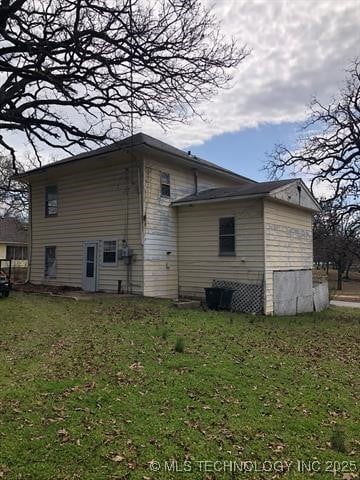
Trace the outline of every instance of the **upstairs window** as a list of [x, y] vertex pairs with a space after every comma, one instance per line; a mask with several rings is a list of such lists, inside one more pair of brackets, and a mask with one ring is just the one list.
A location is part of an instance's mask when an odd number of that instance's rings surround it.
[[106, 264], [116, 264], [117, 260], [117, 242], [116, 240], [114, 241], [104, 241], [103, 244], [103, 263]]
[[13, 246], [7, 245], [6, 250], [6, 259], [9, 260], [26, 260], [27, 258], [27, 247], [25, 246]]
[[49, 246], [45, 247], [45, 273], [44, 271], [45, 278], [56, 278], [56, 247], [54, 246]]
[[164, 197], [170, 197], [170, 174], [163, 172], [161, 172], [161, 196]]
[[228, 255], [235, 255], [235, 219], [236, 218], [232, 217], [219, 218], [219, 255], [225, 256]]
[[45, 216], [48, 217], [52, 216], [56, 216], [58, 211], [58, 197], [57, 186], [48, 186], [46, 187], [45, 196]]

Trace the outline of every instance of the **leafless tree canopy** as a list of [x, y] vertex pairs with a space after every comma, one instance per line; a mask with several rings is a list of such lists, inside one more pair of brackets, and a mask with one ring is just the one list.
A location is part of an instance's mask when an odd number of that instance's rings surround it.
[[335, 265], [338, 271], [338, 289], [342, 290], [342, 279], [344, 272], [348, 272], [353, 263], [358, 264], [360, 260], [360, 214], [355, 212], [344, 213], [344, 209], [341, 204], [341, 198], [332, 202], [324, 202], [322, 211], [315, 216], [314, 221], [314, 258], [315, 262], [325, 264], [331, 263]]
[[[0, 217], [12, 216], [21, 219], [27, 218], [27, 212], [29, 200], [29, 196], [28, 187], [23, 183], [18, 182], [12, 179], [14, 173], [11, 159], [7, 156], [0, 156]], [[23, 171], [23, 167], [19, 165], [19, 171]]]
[[286, 171], [305, 172], [310, 174], [312, 190], [318, 182], [324, 182], [329, 190], [328, 199], [330, 203], [335, 200], [341, 198], [341, 208], [344, 214], [360, 211], [359, 199], [360, 195], [360, 63], [356, 61], [349, 72], [346, 82], [338, 97], [328, 106], [322, 105], [316, 98], [311, 105], [311, 117], [304, 127], [305, 135], [300, 139], [298, 147], [294, 152], [282, 145], [278, 146], [270, 157], [266, 167], [273, 177], [281, 176]]
[[203, 10], [199, 0], [0, 0], [0, 145], [10, 154], [13, 170], [17, 169], [16, 151], [10, 132], [22, 132], [40, 162], [39, 146], [58, 148], [70, 153], [75, 146], [86, 148], [118, 138], [129, 129], [129, 117], [132, 112], [137, 118], [146, 117], [164, 125], [173, 120], [184, 120], [200, 100], [208, 98], [229, 81], [231, 72], [247, 55], [247, 51], [224, 39], [212, 14]]

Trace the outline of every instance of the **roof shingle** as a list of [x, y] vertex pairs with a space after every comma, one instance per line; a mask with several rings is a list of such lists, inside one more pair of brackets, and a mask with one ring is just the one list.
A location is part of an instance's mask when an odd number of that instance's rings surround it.
[[199, 201], [203, 201], [221, 199], [235, 197], [243, 197], [257, 195], [266, 195], [281, 187], [297, 181], [297, 179], [286, 179], [277, 181], [263, 182], [252, 184], [248, 184], [231, 187], [215, 188], [209, 189], [202, 191], [197, 194], [194, 194], [184, 197], [173, 202], [174, 205], [185, 203], [191, 203]]
[[89, 159], [101, 155], [122, 150], [147, 148], [160, 152], [166, 153], [183, 161], [190, 162], [194, 168], [201, 167], [209, 168], [223, 174], [230, 175], [236, 178], [252, 183], [256, 184], [257, 182], [218, 165], [195, 156], [187, 153], [179, 149], [141, 132], [134, 135], [104, 147], [103, 147], [66, 158], [23, 173], [16, 176], [17, 178], [21, 179], [48, 169], [77, 161]]
[[15, 243], [23, 244], [27, 244], [28, 240], [28, 232], [26, 227], [23, 223], [18, 220], [14, 218], [0, 218], [0, 243], [4, 243], [8, 244]]

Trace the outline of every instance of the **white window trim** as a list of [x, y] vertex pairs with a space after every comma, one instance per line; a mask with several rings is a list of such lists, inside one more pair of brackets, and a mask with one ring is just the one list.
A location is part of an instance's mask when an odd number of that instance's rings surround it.
[[[109, 238], [107, 239], [103, 239], [101, 242], [101, 265], [105, 267], [113, 267], [118, 265], [118, 253], [119, 243], [117, 239], [113, 238]], [[115, 257], [115, 262], [104, 262], [104, 246], [105, 242], [114, 242], [116, 243], [115, 252], [116, 256]]]
[[[59, 200], [58, 185], [56, 184], [50, 184], [45, 186], [45, 218], [57, 217], [58, 215], [59, 204]], [[55, 188], [56, 190], [56, 213], [51, 213], [53, 214], [48, 213], [48, 201], [49, 203], [48, 196], [48, 189], [50, 189], [51, 188]]]
[[[171, 175], [169, 172], [161, 171], [160, 174], [160, 197], [166, 199], [170, 199], [171, 197]], [[162, 192], [162, 186], [165, 185], [169, 187], [169, 195], [163, 195]], [[168, 176], [168, 183], [162, 182], [162, 176], [164, 175]]]
[[[232, 257], [237, 256], [237, 252], [236, 237], [237, 239], [236, 230], [236, 226], [237, 224], [235, 215], [227, 215], [229, 216], [225, 216], [219, 217], [218, 224], [218, 256], [221, 257]], [[234, 234], [220, 234], [220, 224], [221, 219], [226, 219], [228, 218], [233, 218], [234, 220]], [[234, 237], [234, 251], [230, 252], [227, 252], [221, 251], [220, 246], [220, 237]]]

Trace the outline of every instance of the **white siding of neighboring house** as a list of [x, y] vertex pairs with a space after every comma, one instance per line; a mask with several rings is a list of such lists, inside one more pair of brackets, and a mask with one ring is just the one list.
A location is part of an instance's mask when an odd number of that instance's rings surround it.
[[[179, 288], [181, 296], [204, 297], [204, 288], [211, 286], [213, 279], [231, 280], [241, 282], [258, 283], [263, 281], [264, 262], [263, 213], [261, 200], [245, 200], [241, 201], [230, 201], [214, 202], [178, 207], [179, 273]], [[219, 218], [235, 216], [236, 248], [236, 256], [219, 256]]]
[[313, 262], [312, 219], [312, 213], [306, 210], [289, 206], [269, 200], [264, 200], [264, 225], [265, 247], [265, 313], [269, 314], [273, 313], [273, 272], [277, 270], [294, 270], [311, 269]]
[[[144, 294], [148, 296], [158, 296], [168, 298], [176, 298], [178, 294], [178, 278], [177, 219], [178, 209], [169, 205], [175, 200], [194, 193], [194, 174], [193, 169], [176, 165], [170, 160], [166, 161], [147, 157], [145, 164], [145, 208], [146, 222], [144, 230]], [[210, 188], [240, 184], [241, 180], [233, 180], [219, 175], [198, 171], [198, 191]], [[171, 198], [161, 198], [160, 193], [160, 175], [162, 171], [170, 174]]]
[[[7, 245], [17, 245], [14, 243], [9, 244], [7, 243], [0, 243], [0, 259], [5, 260], [7, 255]], [[13, 260], [12, 262], [12, 266], [14, 267], [23, 268], [27, 268], [28, 264], [28, 260]], [[8, 262], [3, 262], [1, 267], [7, 268], [9, 264]], [[18, 244], [22, 246], [24, 244]]]
[[[122, 239], [126, 239], [134, 252], [134, 261], [132, 267], [132, 292], [143, 293], [143, 265], [140, 229], [140, 202], [138, 174], [142, 164], [135, 161], [129, 162], [129, 157], [120, 157], [118, 153], [116, 158], [93, 161], [86, 161], [54, 168], [32, 177], [32, 256], [31, 281], [36, 284], [46, 283], [82, 287], [83, 263], [83, 246], [85, 241], [99, 241], [97, 290], [117, 292], [118, 279], [122, 281], [126, 289], [127, 269], [123, 261], [119, 259], [116, 266], [102, 265], [102, 240], [117, 240], [120, 249]], [[45, 189], [46, 185], [58, 185], [58, 216], [46, 218], [44, 213]], [[45, 246], [56, 246], [57, 266], [56, 279], [44, 279]]]

